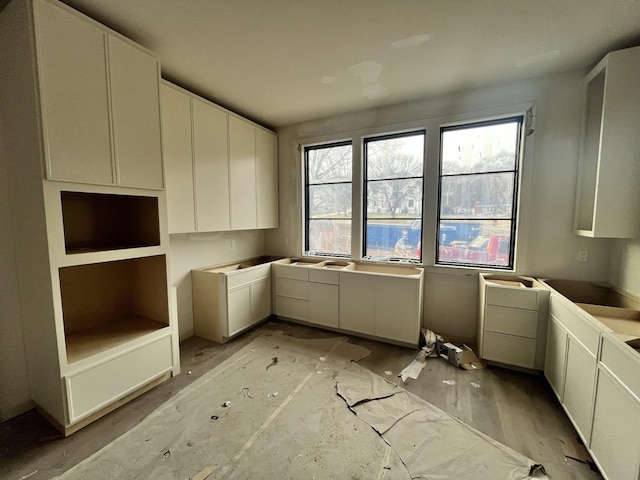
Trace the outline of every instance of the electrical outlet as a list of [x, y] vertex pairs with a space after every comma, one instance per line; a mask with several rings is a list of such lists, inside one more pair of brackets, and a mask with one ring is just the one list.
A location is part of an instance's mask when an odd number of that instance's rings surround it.
[[581, 262], [587, 262], [588, 258], [588, 251], [579, 251], [578, 254], [578, 261]]
[[235, 239], [231, 239], [230, 243], [230, 247], [231, 249], [235, 249], [236, 247], [236, 243]]

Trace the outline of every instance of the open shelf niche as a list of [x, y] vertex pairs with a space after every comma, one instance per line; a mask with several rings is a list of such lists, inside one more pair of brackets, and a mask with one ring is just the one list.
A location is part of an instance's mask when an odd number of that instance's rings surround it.
[[154, 197], [65, 191], [61, 191], [65, 249], [67, 254], [156, 246], [160, 245], [158, 198]]
[[166, 260], [165, 255], [146, 257], [60, 268], [59, 272], [67, 359], [67, 365], [169, 326]]

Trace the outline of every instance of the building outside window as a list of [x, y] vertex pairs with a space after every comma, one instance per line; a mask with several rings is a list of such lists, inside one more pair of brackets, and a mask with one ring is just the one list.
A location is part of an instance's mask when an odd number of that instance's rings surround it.
[[454, 125], [441, 128], [438, 219], [438, 231], [436, 245], [436, 264], [513, 269], [514, 265], [518, 204], [517, 206], [522, 137], [523, 116], [519, 116], [490, 121]]

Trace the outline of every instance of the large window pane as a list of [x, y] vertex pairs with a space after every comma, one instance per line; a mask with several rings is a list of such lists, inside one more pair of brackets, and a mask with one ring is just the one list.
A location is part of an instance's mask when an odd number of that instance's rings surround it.
[[352, 178], [352, 147], [350, 142], [305, 147], [305, 252], [312, 255], [350, 256], [351, 252]]
[[367, 142], [367, 178], [370, 180], [409, 177], [421, 177], [423, 173], [424, 139], [424, 134], [414, 135], [373, 140]]
[[517, 221], [517, 192], [522, 125], [523, 117], [519, 116], [497, 120], [445, 127], [441, 129], [441, 145], [438, 226], [436, 264], [488, 267], [510, 269], [514, 268], [515, 236]]
[[441, 193], [440, 214], [442, 218], [484, 217], [495, 218], [511, 218], [512, 214], [515, 173], [486, 174], [442, 177], [441, 182]]
[[375, 259], [383, 259], [394, 258], [420, 260], [421, 224], [420, 220], [409, 221], [405, 220], [388, 220], [384, 221], [371, 221], [367, 223], [365, 255]]
[[365, 169], [365, 202], [364, 235], [363, 256], [377, 260], [387, 260], [391, 259], [420, 261], [421, 253], [423, 183], [425, 132], [420, 131], [366, 139], [364, 145]]
[[473, 128], [455, 128], [446, 130], [442, 133], [441, 148], [441, 175], [458, 174], [515, 170], [519, 141], [519, 122], [514, 122], [478, 126]]
[[351, 221], [350, 220], [310, 220], [308, 223], [308, 253], [313, 255], [318, 254], [332, 255], [339, 256], [350, 255], [351, 245]]
[[352, 148], [350, 144], [348, 145], [343, 145], [309, 149], [307, 157], [307, 182], [310, 184], [334, 182], [351, 182], [352, 176]]
[[350, 218], [352, 205], [351, 194], [352, 187], [350, 183], [348, 184], [309, 185], [308, 190], [308, 212], [309, 218]]
[[512, 261], [512, 230], [510, 221], [496, 221], [480, 220], [478, 221], [441, 221], [439, 231], [437, 259], [439, 263], [505, 267], [510, 265]]
[[408, 179], [373, 181], [367, 183], [367, 215], [369, 219], [382, 218], [420, 218], [422, 211], [422, 178], [410, 178]]

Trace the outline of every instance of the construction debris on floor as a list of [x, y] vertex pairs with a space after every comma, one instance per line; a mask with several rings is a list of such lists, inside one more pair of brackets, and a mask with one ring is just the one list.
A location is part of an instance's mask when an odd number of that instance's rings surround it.
[[252, 342], [169, 400], [134, 428], [58, 478], [67, 480], [92, 478], [185, 479], [308, 478], [357, 478], [398, 479], [425, 478], [524, 479], [535, 473], [534, 462], [484, 435], [409, 393], [354, 363], [368, 355], [368, 349], [348, 343], [346, 337], [306, 340], [275, 333], [261, 333]]

